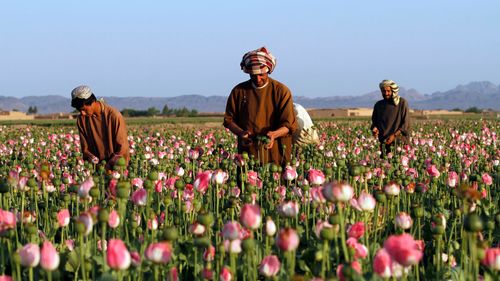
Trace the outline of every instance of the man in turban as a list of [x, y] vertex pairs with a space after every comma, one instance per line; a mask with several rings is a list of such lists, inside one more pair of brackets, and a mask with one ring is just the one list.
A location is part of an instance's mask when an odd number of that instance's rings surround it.
[[285, 85], [269, 77], [276, 65], [276, 58], [263, 46], [262, 48], [249, 52], [244, 55], [240, 64], [242, 71], [250, 75], [250, 79], [235, 86], [228, 97], [223, 125], [238, 137], [238, 153], [247, 152], [264, 164], [271, 162], [280, 165], [285, 165], [290, 161], [292, 148], [292, 134], [297, 128], [291, 92]]
[[409, 132], [409, 107], [407, 101], [399, 96], [399, 87], [393, 80], [383, 80], [379, 85], [383, 99], [377, 102], [374, 107], [372, 115], [372, 123], [371, 128], [373, 136], [378, 137], [380, 144], [380, 149], [383, 157], [390, 151], [391, 147], [396, 145], [399, 143], [406, 143]]
[[97, 100], [90, 87], [82, 85], [75, 88], [71, 93], [72, 99], [71, 106], [79, 111], [80, 114], [77, 119], [77, 125], [80, 137], [81, 149], [84, 160], [90, 161], [96, 164], [103, 160], [106, 160], [106, 169], [110, 170], [122, 156], [127, 164], [129, 160], [129, 145], [125, 120], [119, 111], [109, 105], [105, 104], [103, 100]]

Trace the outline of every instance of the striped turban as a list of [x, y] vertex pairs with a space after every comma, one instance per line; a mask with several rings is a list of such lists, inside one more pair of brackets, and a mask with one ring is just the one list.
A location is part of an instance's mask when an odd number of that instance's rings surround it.
[[252, 74], [257, 74], [272, 73], [275, 67], [276, 63], [276, 58], [264, 47], [249, 52], [244, 55], [240, 64], [241, 68], [245, 73]]
[[384, 81], [380, 82], [379, 87], [381, 91], [384, 91], [385, 87], [389, 86], [390, 88], [391, 86], [392, 95], [392, 99], [395, 105], [398, 105], [400, 101], [399, 90], [399, 86], [392, 80], [382, 80]]

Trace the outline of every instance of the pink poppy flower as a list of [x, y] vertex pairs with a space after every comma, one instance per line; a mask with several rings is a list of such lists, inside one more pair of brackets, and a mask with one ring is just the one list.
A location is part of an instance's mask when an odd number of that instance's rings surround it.
[[114, 229], [118, 227], [120, 223], [120, 217], [117, 211], [113, 209], [109, 214], [108, 223], [109, 226]]
[[378, 250], [374, 258], [373, 263], [373, 269], [375, 273], [379, 276], [383, 278], [387, 278], [391, 277], [392, 273], [392, 266], [393, 262], [391, 257], [388, 253], [384, 248]]
[[294, 229], [290, 228], [284, 228], [280, 230], [278, 235], [276, 239], [276, 242], [279, 248], [283, 251], [292, 251], [296, 250], [300, 242], [299, 237], [297, 233]]
[[487, 173], [483, 173], [482, 176], [482, 180], [484, 184], [490, 186], [488, 185], [492, 185], [493, 181], [492, 177]]
[[243, 225], [244, 226], [252, 230], [255, 230], [259, 228], [261, 224], [262, 220], [260, 208], [259, 206], [250, 204], [245, 204], [241, 210], [240, 221]]
[[82, 223], [84, 226], [84, 236], [87, 236], [92, 231], [93, 225], [93, 219], [91, 214], [87, 212], [83, 213], [81, 213], [79, 217], [76, 219], [77, 223]]
[[232, 274], [229, 268], [225, 266], [226, 267], [223, 267], [220, 273], [219, 280], [222, 281], [230, 281], [234, 278], [232, 278]]
[[299, 205], [297, 202], [291, 201], [289, 201], [282, 204], [278, 207], [278, 211], [280, 215], [291, 218], [297, 216], [299, 211]]
[[110, 239], [108, 243], [107, 255], [106, 257], [107, 263], [110, 268], [117, 270], [123, 270], [128, 269], [131, 263], [131, 256], [125, 245], [123, 241], [118, 239]]
[[196, 190], [202, 194], [205, 194], [209, 186], [211, 175], [211, 171], [206, 171], [198, 173], [196, 177], [193, 185]]
[[213, 245], [209, 245], [205, 250], [203, 254], [203, 257], [204, 261], [209, 262], [213, 261], [215, 257], [215, 247]]
[[138, 189], [132, 193], [131, 199], [135, 206], [145, 206], [147, 202], [148, 193], [146, 189], [142, 188], [140, 188]]
[[277, 256], [273, 255], [271, 255], [263, 258], [259, 266], [259, 270], [260, 274], [266, 277], [272, 277], [276, 276], [280, 269], [281, 265], [281, 264]]
[[350, 237], [352, 238], [347, 239], [346, 243], [348, 247], [352, 248], [354, 251], [354, 259], [358, 259], [361, 258], [363, 259], [367, 257], [368, 255], [368, 250], [366, 246], [358, 242], [356, 238]]
[[9, 229], [12, 229], [16, 227], [16, 217], [14, 214], [14, 213], [0, 209], [0, 233], [5, 231]]
[[41, 257], [40, 261], [40, 265], [44, 270], [48, 271], [52, 271], [58, 268], [60, 262], [60, 258], [58, 253], [54, 246], [53, 246], [51, 242], [46, 240], [43, 243], [40, 255]]
[[286, 166], [284, 171], [283, 172], [283, 179], [287, 181], [291, 181], [297, 178], [297, 171], [293, 168], [290, 166]]
[[323, 188], [322, 193], [323, 191], [323, 195], [328, 201], [333, 202], [349, 202], [351, 198], [352, 198], [354, 194], [354, 190], [353, 189], [349, 184], [342, 182], [338, 182], [334, 181], [334, 182], [327, 183]]
[[440, 176], [440, 172], [439, 171], [435, 165], [429, 165], [426, 170], [429, 175], [434, 178], [438, 178]]
[[266, 221], [266, 235], [269, 236], [274, 236], [275, 232], [276, 234], [277, 229], [276, 225], [273, 220], [269, 217]]
[[395, 182], [389, 182], [388, 184], [384, 186], [384, 190], [385, 194], [392, 196], [396, 196], [399, 195], [400, 191], [400, 186]]
[[240, 238], [241, 229], [241, 225], [237, 222], [233, 221], [228, 221], [224, 226], [222, 231], [222, 235], [224, 239], [233, 240]]
[[212, 182], [217, 183], [215, 184], [221, 185], [225, 183], [228, 179], [228, 174], [225, 172], [219, 169], [212, 174]]
[[485, 251], [485, 255], [481, 262], [483, 265], [495, 271], [500, 271], [500, 247], [495, 247], [497, 248], [489, 248]]
[[399, 228], [405, 230], [410, 229], [412, 225], [413, 222], [411, 216], [408, 214], [404, 212], [400, 212], [400, 213], [396, 215], [395, 220], [395, 225]]
[[358, 205], [362, 211], [373, 212], [374, 208], [375, 208], [376, 202], [375, 198], [370, 194], [365, 191], [362, 191], [357, 200]]
[[325, 181], [325, 176], [321, 170], [312, 169], [308, 171], [308, 180], [310, 184], [315, 185], [322, 185]]
[[61, 227], [63, 227], [67, 226], [70, 222], [70, 214], [68, 209], [63, 209], [59, 211], [57, 215], [58, 225]]
[[407, 234], [403, 234], [399, 235], [393, 235], [388, 238], [384, 243], [384, 248], [395, 261], [400, 264], [406, 267], [417, 264], [421, 260], [423, 256], [423, 252], [419, 248], [416, 242], [411, 235]]
[[166, 264], [171, 261], [173, 248], [169, 242], [159, 242], [157, 243], [153, 243], [149, 245], [145, 252], [145, 255], [147, 259], [155, 263], [160, 264]]
[[89, 192], [92, 187], [94, 187], [94, 184], [93, 177], [89, 177], [82, 183], [81, 183], [78, 189], [78, 196], [81, 198], [88, 198], [89, 196]]
[[22, 266], [27, 267], [35, 267], [39, 264], [40, 260], [40, 249], [38, 245], [33, 243], [28, 243], [20, 249], [18, 251], [20, 258], [20, 262]]
[[455, 187], [457, 185], [459, 178], [458, 174], [454, 171], [452, 171], [448, 173], [447, 184], [450, 187]]
[[347, 231], [348, 237], [352, 237], [353, 238], [358, 239], [364, 235], [365, 230], [365, 226], [363, 222], [356, 222], [348, 227]]

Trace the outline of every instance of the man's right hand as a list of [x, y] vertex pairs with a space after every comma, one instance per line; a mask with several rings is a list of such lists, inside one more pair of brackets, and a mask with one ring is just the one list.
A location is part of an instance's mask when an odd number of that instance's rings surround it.
[[91, 155], [89, 160], [94, 164], [96, 164], [96, 166], [99, 162], [99, 158], [95, 157], [97, 156]]
[[240, 135], [241, 140], [243, 144], [247, 146], [253, 143], [252, 142], [252, 141], [250, 133], [247, 131], [243, 131]]
[[376, 137], [379, 135], [379, 131], [377, 127], [374, 127], [372, 130], [372, 134], [375, 138]]

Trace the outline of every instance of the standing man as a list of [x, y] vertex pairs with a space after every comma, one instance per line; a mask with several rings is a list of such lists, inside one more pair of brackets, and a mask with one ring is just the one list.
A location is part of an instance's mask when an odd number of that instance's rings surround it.
[[[250, 75], [250, 80], [241, 83], [234, 87], [229, 96], [227, 102], [223, 125], [238, 137], [238, 152], [241, 153], [245, 151], [254, 156], [263, 164], [270, 162], [280, 165], [284, 165], [291, 159], [292, 143], [292, 134], [297, 128], [291, 92], [285, 85], [269, 77], [276, 65], [276, 58], [263, 46], [262, 48], [248, 52], [244, 55], [240, 64], [242, 71]], [[268, 141], [263, 141], [263, 137], [267, 137]]]
[[401, 142], [406, 143], [409, 131], [409, 109], [408, 102], [403, 98], [398, 95], [399, 89], [398, 85], [393, 80], [383, 80], [379, 85], [383, 99], [377, 102], [374, 107], [372, 115], [372, 123], [371, 128], [373, 136], [378, 137], [380, 144], [381, 157], [384, 157], [396, 143]]
[[106, 160], [106, 170], [111, 170], [120, 157], [123, 157], [127, 164], [130, 158], [129, 151], [129, 146], [125, 121], [121, 113], [114, 108], [106, 104], [101, 100], [97, 100], [90, 87], [82, 85], [75, 88], [71, 93], [72, 99], [71, 106], [80, 112], [77, 121], [83, 158], [96, 164], [100, 161]]

